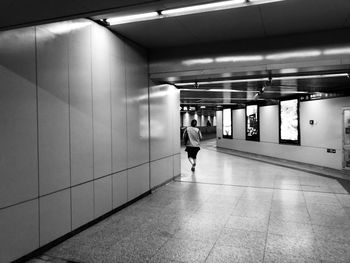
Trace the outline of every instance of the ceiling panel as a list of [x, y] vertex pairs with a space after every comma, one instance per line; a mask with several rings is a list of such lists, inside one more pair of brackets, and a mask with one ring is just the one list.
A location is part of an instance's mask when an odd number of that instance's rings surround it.
[[147, 21], [138, 23], [136, 28], [133, 24], [124, 24], [110, 27], [111, 29], [120, 34], [140, 44], [145, 47], [153, 47], [176, 46], [180, 45], [193, 44], [199, 41], [188, 30], [178, 23], [177, 19], [165, 19], [160, 24], [158, 20]]
[[264, 5], [260, 6], [266, 30], [269, 35], [284, 35], [307, 32], [342, 28], [350, 11], [350, 1], [346, 0], [299, 0], [287, 1], [279, 2], [272, 5]]
[[245, 8], [233, 9], [221, 11], [205, 13], [187, 16], [181, 16], [174, 18], [178, 20], [180, 24], [184, 26], [198, 38], [201, 43], [217, 42], [243, 38], [249, 38], [253, 37], [256, 38], [264, 36], [264, 29], [261, 20], [258, 8], [254, 6]]

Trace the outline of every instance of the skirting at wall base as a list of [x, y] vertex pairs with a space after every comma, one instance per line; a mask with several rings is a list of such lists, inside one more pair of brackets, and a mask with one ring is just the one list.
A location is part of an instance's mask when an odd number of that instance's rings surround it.
[[151, 190], [150, 190], [128, 202], [97, 218], [78, 228], [53, 241], [45, 245], [26, 255], [12, 262], [15, 263], [20, 263], [25, 262], [42, 254], [61, 243], [70, 238], [89, 228], [107, 218], [112, 215], [129, 206], [141, 199], [151, 194]]

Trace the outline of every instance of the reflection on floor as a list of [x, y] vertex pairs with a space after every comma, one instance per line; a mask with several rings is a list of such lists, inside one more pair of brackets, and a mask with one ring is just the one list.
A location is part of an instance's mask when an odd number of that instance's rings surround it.
[[178, 180], [160, 188], [151, 195], [143, 199], [45, 253], [42, 257], [30, 262], [65, 262], [69, 260], [75, 262], [262, 262], [350, 262], [350, 196], [337, 180], [291, 169], [209, 150], [204, 146], [199, 153], [196, 171], [192, 173], [184, 151], [182, 158], [182, 175]]

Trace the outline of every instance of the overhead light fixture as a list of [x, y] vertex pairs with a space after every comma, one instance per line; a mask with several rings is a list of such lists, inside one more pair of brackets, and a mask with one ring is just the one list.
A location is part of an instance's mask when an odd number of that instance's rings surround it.
[[253, 55], [251, 56], [235, 56], [219, 57], [215, 59], [215, 62], [219, 63], [232, 62], [243, 62], [256, 61], [260, 61], [264, 59], [264, 57], [260, 55]]
[[205, 109], [207, 107], [205, 106], [200, 106], [201, 109]]
[[227, 1], [223, 1], [211, 3], [196, 5], [189, 6], [171, 9], [165, 10], [161, 10], [157, 11], [131, 15], [117, 17], [105, 19], [109, 25], [116, 25], [137, 22], [151, 20], [168, 17], [187, 15], [208, 12], [223, 10], [242, 7], [253, 5], [257, 5], [270, 3], [283, 1], [285, 0], [231, 0]]
[[219, 80], [207, 81], [195, 82], [179, 83], [175, 83], [175, 86], [181, 87], [182, 86], [192, 86], [196, 83], [199, 85], [217, 84], [234, 83], [239, 83], [252, 82], [269, 81], [269, 78], [252, 78], [248, 79], [242, 79], [224, 80]]
[[321, 55], [323, 53], [319, 50], [306, 50], [308, 51], [303, 51], [287, 52], [279, 53], [268, 55], [265, 58], [265, 59], [270, 60], [279, 60], [297, 58], [312, 57], [316, 57]]
[[198, 64], [209, 64], [214, 62], [214, 59], [208, 58], [204, 58], [202, 59], [196, 59], [186, 60], [181, 63], [185, 65], [187, 66], [190, 66]]
[[349, 74], [347, 73], [337, 73], [333, 74], [321, 74], [317, 75], [293, 76], [288, 76], [274, 77], [273, 76], [272, 81], [277, 80], [281, 80], [298, 79], [304, 79], [321, 78], [325, 78], [342, 77], [349, 77]]
[[123, 16], [106, 19], [107, 23], [110, 25], [116, 25], [130, 23], [134, 22], [138, 22], [156, 19], [161, 18], [158, 12], [147, 12], [149, 13], [144, 13], [132, 15]]
[[205, 4], [189, 6], [185, 7], [177, 8], [161, 11], [161, 15], [165, 17], [179, 16], [186, 15], [201, 13], [208, 12], [223, 10], [237, 8], [251, 5], [264, 4], [283, 1], [285, 0], [231, 0], [229, 1], [224, 1]]
[[339, 48], [327, 49], [323, 51], [323, 54], [326, 55], [335, 55], [350, 54], [350, 47], [342, 47], [344, 48]]
[[244, 0], [233, 0], [229, 1], [224, 1], [205, 4], [200, 5], [196, 5], [178, 8], [161, 11], [161, 14], [166, 17], [169, 16], [177, 16], [193, 14], [207, 12], [215, 11], [240, 7], [247, 4], [248, 3]]

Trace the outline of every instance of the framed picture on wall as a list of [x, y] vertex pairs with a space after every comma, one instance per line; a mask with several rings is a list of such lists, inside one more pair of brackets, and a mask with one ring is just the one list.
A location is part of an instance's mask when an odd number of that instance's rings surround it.
[[259, 109], [258, 105], [247, 105], [246, 108], [246, 140], [257, 141], [261, 140], [260, 139], [259, 132]]
[[233, 131], [232, 122], [232, 109], [230, 108], [225, 108], [224, 110], [223, 108], [222, 121], [222, 128], [223, 138], [233, 139], [231, 138], [233, 138], [232, 129]]
[[279, 142], [282, 144], [289, 144], [300, 145], [300, 127], [299, 104], [299, 99], [291, 99], [281, 100], [279, 103]]

